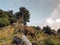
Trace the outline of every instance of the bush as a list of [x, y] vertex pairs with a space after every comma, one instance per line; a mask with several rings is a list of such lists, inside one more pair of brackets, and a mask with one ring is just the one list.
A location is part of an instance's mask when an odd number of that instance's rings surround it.
[[52, 41], [48, 39], [46, 39], [43, 41], [43, 45], [54, 45]]
[[12, 24], [16, 22], [18, 20], [13, 16], [9, 19], [10, 23], [11, 24]]
[[33, 28], [37, 30], [41, 30], [41, 27], [37, 26], [38, 27], [34, 26], [30, 26]]
[[57, 33], [60, 34], [60, 29], [59, 30], [58, 28]]
[[48, 25], [45, 27], [43, 27], [43, 32], [47, 34], [51, 35], [51, 27], [48, 26]]
[[0, 18], [0, 27], [3, 27], [9, 25], [9, 22], [7, 18]]

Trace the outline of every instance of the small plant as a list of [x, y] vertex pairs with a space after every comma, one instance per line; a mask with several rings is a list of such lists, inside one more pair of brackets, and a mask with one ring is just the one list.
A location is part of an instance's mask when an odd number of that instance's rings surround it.
[[43, 45], [54, 45], [52, 41], [48, 39], [46, 39], [43, 41]]

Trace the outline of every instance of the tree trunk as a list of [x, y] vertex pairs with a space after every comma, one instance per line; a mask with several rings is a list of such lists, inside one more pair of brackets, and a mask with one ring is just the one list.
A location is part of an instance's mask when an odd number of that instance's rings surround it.
[[24, 21], [23, 24], [26, 25], [27, 25], [26, 21]]

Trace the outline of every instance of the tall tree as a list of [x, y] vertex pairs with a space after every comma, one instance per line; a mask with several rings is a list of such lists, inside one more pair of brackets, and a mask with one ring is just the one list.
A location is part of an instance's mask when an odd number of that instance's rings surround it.
[[30, 18], [29, 10], [28, 10], [24, 7], [20, 7], [19, 12], [16, 13], [16, 17], [19, 19], [22, 18], [22, 20], [21, 20], [24, 25], [27, 25], [27, 21], [28, 23]]

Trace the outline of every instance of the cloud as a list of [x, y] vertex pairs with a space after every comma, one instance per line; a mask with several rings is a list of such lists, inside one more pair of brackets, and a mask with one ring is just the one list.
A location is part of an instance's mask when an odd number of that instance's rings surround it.
[[57, 6], [60, 7], [60, 4]]
[[48, 23], [52, 25], [54, 22], [51, 18], [49, 18], [45, 21]]
[[60, 23], [60, 19], [56, 19], [56, 22], [59, 23]]
[[56, 10], [55, 8], [54, 10], [51, 14], [51, 18], [55, 19], [60, 18], [60, 3], [57, 8], [56, 6]]
[[54, 12], [53, 10], [49, 18], [47, 19], [46, 20], [46, 24], [50, 26], [54, 29], [56, 29], [60, 28], [60, 3], [54, 10]]

